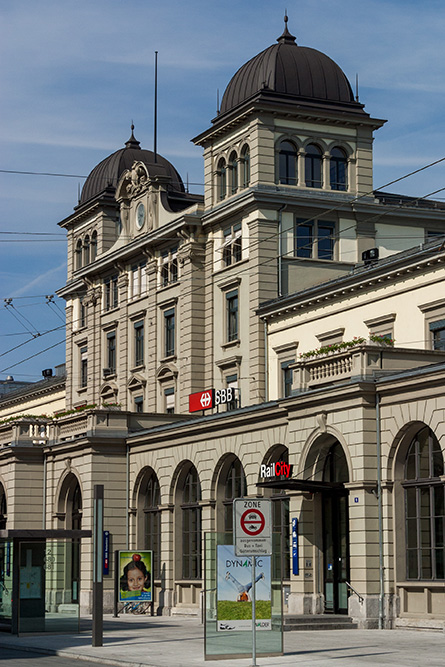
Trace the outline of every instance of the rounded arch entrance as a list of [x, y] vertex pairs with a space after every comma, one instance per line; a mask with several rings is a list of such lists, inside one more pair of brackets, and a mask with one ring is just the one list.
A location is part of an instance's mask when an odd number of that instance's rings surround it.
[[335, 435], [326, 433], [316, 438], [309, 447], [302, 466], [301, 477], [308, 480], [320, 482], [320, 491], [303, 498], [301, 503], [302, 531], [308, 541], [316, 547], [317, 559], [316, 570], [317, 574], [314, 578], [314, 594], [321, 602], [321, 610], [327, 613], [348, 614], [348, 582], [350, 577], [349, 522], [348, 492], [345, 486], [351, 479], [347, 450]]
[[[57, 504], [59, 520], [63, 521], [65, 529], [72, 530], [80, 530], [82, 527], [82, 492], [80, 483], [78, 478], [71, 470], [62, 481], [59, 490]], [[70, 573], [66, 580], [66, 587], [71, 586], [71, 602], [75, 603], [79, 603], [80, 587], [80, 573], [81, 569], [80, 560], [80, 539], [76, 539], [71, 542], [69, 547], [66, 552], [66, 574]]]
[[216, 467], [214, 484], [216, 501], [216, 532], [233, 533], [233, 500], [244, 496], [247, 492], [247, 484], [243, 466], [239, 458], [234, 453], [229, 453], [220, 459]]
[[6, 529], [7, 525], [7, 501], [5, 489], [2, 483], [0, 481], [0, 530]]
[[[273, 532], [280, 534], [281, 564], [282, 579], [287, 583], [290, 579], [290, 557], [291, 553], [290, 542], [290, 537], [291, 533], [290, 526], [290, 500], [287, 490], [276, 488], [263, 488], [264, 496], [272, 499], [272, 518]], [[284, 444], [275, 444], [267, 452], [262, 462], [267, 466], [280, 462], [289, 463], [289, 450]], [[261, 476], [258, 481], [262, 481]]]
[[158, 478], [155, 472], [151, 467], [147, 466], [141, 470], [136, 481], [134, 493], [134, 500], [136, 508], [136, 540], [137, 548], [153, 551], [152, 574], [154, 579], [159, 579], [161, 575], [161, 512], [159, 508], [161, 503], [160, 488]]

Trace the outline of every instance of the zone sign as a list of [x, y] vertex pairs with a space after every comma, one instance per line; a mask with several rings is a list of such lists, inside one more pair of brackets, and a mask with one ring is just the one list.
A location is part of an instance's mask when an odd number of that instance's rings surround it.
[[232, 402], [235, 398], [235, 392], [233, 387], [229, 387], [224, 389], [218, 390], [212, 389], [199, 392], [189, 395], [189, 412], [192, 412], [209, 409], [219, 405]]
[[235, 499], [233, 503], [234, 520], [235, 552], [235, 556], [264, 556], [272, 554], [272, 534], [271, 501], [267, 499]]

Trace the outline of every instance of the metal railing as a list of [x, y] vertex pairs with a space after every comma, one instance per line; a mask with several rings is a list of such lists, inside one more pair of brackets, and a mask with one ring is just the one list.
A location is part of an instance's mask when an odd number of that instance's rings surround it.
[[364, 598], [354, 589], [350, 583], [346, 581], [345, 583], [348, 588], [358, 597], [360, 604], [363, 604], [364, 600]]

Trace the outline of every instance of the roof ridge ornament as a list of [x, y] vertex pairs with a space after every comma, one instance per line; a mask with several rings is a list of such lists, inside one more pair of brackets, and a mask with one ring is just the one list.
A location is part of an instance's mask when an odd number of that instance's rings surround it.
[[277, 37], [277, 42], [281, 43], [285, 43], [289, 44], [296, 43], [296, 37], [291, 34], [288, 30], [287, 25], [288, 21], [287, 8], [285, 11], [284, 21], [285, 25], [284, 30], [282, 34], [278, 39]]
[[129, 140], [125, 143], [125, 147], [128, 148], [136, 149], [140, 149], [140, 142], [135, 139], [134, 134], [134, 125], [132, 121], [131, 128], [131, 135]]

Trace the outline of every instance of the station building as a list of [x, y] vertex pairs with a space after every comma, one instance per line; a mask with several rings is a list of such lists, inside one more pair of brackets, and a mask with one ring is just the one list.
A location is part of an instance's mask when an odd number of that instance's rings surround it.
[[[298, 45], [286, 25], [280, 38], [237, 70], [225, 90], [218, 115], [194, 141], [204, 149], [204, 196], [188, 193], [176, 168], [161, 156], [141, 148], [132, 130], [129, 141], [91, 171], [74, 212], [60, 223], [68, 238], [68, 281], [57, 293], [66, 300], [66, 405], [51, 416], [18, 418], [0, 423], [0, 473], [3, 525], [12, 528], [91, 529], [94, 484], [105, 484], [105, 528], [111, 532], [112, 548], [153, 549], [156, 612], [197, 615], [203, 599], [203, 533], [232, 531], [232, 500], [243, 495], [272, 497], [274, 528], [281, 536], [285, 611], [289, 615], [338, 613], [351, 616], [361, 627], [445, 627], [444, 401], [441, 390], [445, 368], [445, 302], [443, 298], [445, 211], [442, 203], [373, 191], [372, 173], [373, 135], [386, 121], [372, 118], [354, 96], [344, 72], [324, 53]], [[60, 600], [91, 610], [91, 543], [84, 539], [80, 559], [69, 565], [76, 585], [61, 591]], [[189, 395], [208, 388], [232, 390], [234, 398], [217, 413], [189, 413]], [[300, 573], [294, 575], [290, 555], [290, 522], [296, 516], [300, 523]], [[282, 461], [292, 465], [292, 479], [264, 479], [260, 467]], [[105, 582], [105, 603], [111, 609], [113, 576]]]

